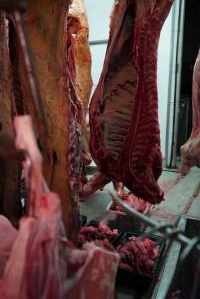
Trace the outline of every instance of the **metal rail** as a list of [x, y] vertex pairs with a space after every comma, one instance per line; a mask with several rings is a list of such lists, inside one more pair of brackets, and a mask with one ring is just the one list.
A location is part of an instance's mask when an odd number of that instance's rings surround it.
[[144, 215], [132, 208], [122, 200], [113, 192], [109, 191], [113, 201], [121, 207], [122, 207], [124, 211], [141, 222], [152, 228], [151, 233], [159, 232], [160, 233], [167, 239], [178, 242], [185, 246], [185, 247], [180, 257], [180, 262], [183, 262], [194, 248], [196, 248], [200, 251], [200, 237], [188, 238], [188, 237], [184, 235], [183, 231], [179, 230], [171, 224], [167, 224], [161, 225], [156, 221]]
[[89, 41], [89, 44], [92, 45], [103, 45], [107, 44], [108, 40], [107, 39], [103, 39], [101, 40], [97, 40]]

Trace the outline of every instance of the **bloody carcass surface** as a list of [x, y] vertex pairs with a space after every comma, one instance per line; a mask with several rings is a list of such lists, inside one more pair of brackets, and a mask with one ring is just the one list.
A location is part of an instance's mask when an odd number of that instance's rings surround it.
[[[70, 1], [61, 0], [57, 1], [46, 0], [36, 1], [28, 1], [28, 8], [26, 17], [27, 33], [36, 74], [41, 96], [46, 125], [46, 139], [40, 144], [44, 159], [44, 175], [47, 182], [51, 189], [60, 195], [64, 222], [69, 237], [77, 234], [79, 227], [79, 213], [78, 208], [81, 154], [80, 156], [81, 143], [82, 109], [81, 104], [77, 96], [70, 75], [68, 60], [67, 37], [67, 20], [68, 8]], [[6, 114], [3, 120], [3, 127], [6, 131], [6, 125], [10, 120], [9, 116], [11, 99], [15, 98], [16, 111], [12, 111], [12, 113], [22, 114], [29, 113], [32, 117], [36, 128], [40, 127], [32, 102], [29, 88], [28, 79], [24, 71], [24, 65], [23, 56], [20, 50], [19, 41], [13, 20], [12, 15], [8, 15], [9, 22], [7, 29], [6, 43], [9, 47], [10, 60], [13, 73], [10, 77], [6, 76], [4, 81], [9, 80], [13, 81], [13, 89], [10, 93], [10, 85], [6, 86], [8, 96], [5, 97], [6, 109]], [[13, 171], [13, 175], [9, 177], [5, 175], [6, 178], [13, 182], [14, 186], [19, 189], [19, 185], [16, 181], [17, 173]], [[38, 133], [36, 129], [37, 138]]]
[[43, 104], [43, 108], [47, 124], [47, 147], [44, 151], [43, 155], [44, 159], [44, 175], [50, 188], [59, 194], [61, 201], [64, 223], [67, 230], [68, 236], [78, 230], [77, 224], [79, 218], [78, 205], [78, 198], [80, 167], [80, 146], [81, 122], [81, 108], [71, 85], [67, 60], [67, 43], [66, 21], [68, 10], [68, 6], [71, 1], [55, 1], [47, 0], [37, 1], [29, 1], [29, 8], [27, 13], [29, 41], [31, 46], [34, 61], [40, 87]]
[[183, 175], [185, 175], [189, 173], [191, 167], [196, 166], [200, 167], [200, 50], [199, 52], [194, 66], [193, 73], [192, 98], [193, 121], [193, 125], [192, 130], [190, 137], [187, 142], [183, 145], [181, 147], [181, 165], [180, 170]]
[[[114, 298], [114, 292], [115, 280], [119, 259], [118, 254], [97, 247], [93, 244], [85, 244], [82, 250], [76, 249], [67, 239], [64, 232], [59, 198], [55, 193], [50, 192], [42, 176], [42, 158], [38, 149], [31, 124], [30, 116], [16, 117], [14, 123], [17, 134], [16, 139], [16, 149], [27, 153], [26, 159], [23, 163], [26, 185], [29, 191], [27, 215], [21, 219], [18, 232], [13, 229], [7, 220], [0, 218], [0, 223], [10, 236], [4, 239], [4, 232], [0, 231], [0, 298], [9, 299], [35, 299], [37, 298], [52, 299], [56, 298], [61, 299], [79, 299], [90, 298], [94, 296], [98, 299], [110, 299]], [[5, 248], [7, 249], [6, 255]]]
[[123, 183], [127, 187], [136, 195], [152, 203], [159, 203], [163, 198], [163, 193], [158, 186], [157, 182], [162, 170], [162, 159], [160, 149], [160, 136], [158, 120], [157, 77], [157, 51], [160, 32], [163, 24], [169, 12], [173, 1], [171, 0], [155, 0], [151, 1], [143, 0], [127, 0], [125, 1], [116, 1], [112, 15], [109, 39], [102, 73], [97, 87], [91, 100], [90, 111], [90, 130], [91, 134], [90, 147], [92, 156], [98, 167], [98, 172], [83, 189], [82, 196], [86, 197], [98, 189], [102, 187], [111, 180], [115, 180]]

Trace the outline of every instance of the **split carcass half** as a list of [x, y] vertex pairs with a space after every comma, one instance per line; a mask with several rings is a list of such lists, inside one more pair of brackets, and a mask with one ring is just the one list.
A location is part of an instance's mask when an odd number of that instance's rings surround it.
[[[68, 7], [71, 1], [67, 0], [44, 0], [40, 1], [37, 0], [33, 1], [28, 1], [28, 8], [26, 17], [27, 33], [36, 75], [40, 91], [46, 126], [46, 141], [40, 144], [44, 160], [44, 175], [47, 182], [51, 189], [58, 193], [61, 199], [64, 222], [68, 235], [78, 233], [79, 227], [78, 223], [79, 215], [78, 203], [79, 199], [80, 166], [81, 148], [82, 112], [81, 102], [77, 97], [71, 77], [68, 62], [67, 35], [67, 21]], [[33, 106], [29, 88], [28, 79], [24, 71], [24, 61], [20, 49], [19, 42], [12, 16], [8, 15], [9, 23], [9, 44], [10, 57], [13, 73], [13, 83], [16, 108], [17, 114], [25, 114], [27, 113], [31, 115], [36, 128], [40, 127]]]
[[181, 147], [181, 165], [180, 170], [183, 176], [189, 173], [191, 167], [195, 166], [200, 167], [200, 112], [200, 50], [199, 52], [194, 66], [193, 73], [192, 98], [193, 120], [193, 124], [192, 131], [190, 137], [187, 142], [183, 145]]
[[89, 38], [89, 27], [87, 18], [87, 14], [83, 0], [73, 0], [69, 7], [69, 11], [68, 15], [67, 22], [68, 59], [68, 63], [72, 81], [73, 81], [76, 92], [82, 103], [83, 110], [82, 151], [83, 162], [87, 164], [91, 163], [91, 157], [89, 153], [88, 140], [87, 131], [86, 116], [88, 109], [88, 105], [92, 86], [91, 69], [91, 56], [88, 38]]
[[170, 10], [173, 0], [127, 0], [123, 1], [116, 1], [112, 15], [108, 44], [102, 73], [97, 87], [91, 100], [90, 109], [90, 130], [91, 134], [90, 147], [92, 156], [97, 165], [98, 171], [88, 184], [85, 185], [81, 195], [85, 197], [102, 187], [111, 180], [115, 180], [121, 182], [136, 195], [152, 203], [159, 203], [163, 198], [163, 193], [158, 186], [157, 182], [162, 170], [162, 160], [160, 148], [160, 134], [158, 122], [157, 74], [157, 52], [160, 33], [163, 24]]
[[[16, 117], [14, 123], [17, 134], [16, 141], [16, 148], [26, 154], [26, 160], [24, 161], [25, 181], [29, 191], [29, 202], [27, 215], [21, 219], [20, 224], [19, 231], [12, 234], [11, 240], [7, 240], [2, 239], [2, 231], [0, 234], [0, 245], [6, 241], [8, 250], [7, 257], [3, 255], [5, 251], [1, 252], [2, 246], [0, 246], [0, 264], [1, 268], [0, 285], [0, 298], [9, 299], [36, 299], [34, 298], [52, 299], [56, 298], [61, 299], [82, 299], [94, 296], [98, 299], [110, 299], [114, 298], [114, 294], [115, 278], [119, 261], [119, 255], [97, 247], [93, 244], [86, 244], [83, 250], [77, 250], [67, 239], [64, 233], [59, 199], [57, 195], [49, 191], [42, 177], [42, 159], [35, 140], [30, 118], [29, 116]], [[11, 230], [6, 222], [7, 231]], [[0, 217], [0, 225], [3, 221]]]
[[67, 23], [67, 30], [69, 46], [69, 57], [68, 55], [70, 72], [72, 75], [73, 81], [79, 97], [80, 97], [83, 107], [84, 115], [86, 115], [87, 110], [92, 86], [91, 69], [91, 56], [88, 39], [89, 35], [89, 27], [87, 18], [87, 14], [83, 0], [73, 0], [69, 8]]

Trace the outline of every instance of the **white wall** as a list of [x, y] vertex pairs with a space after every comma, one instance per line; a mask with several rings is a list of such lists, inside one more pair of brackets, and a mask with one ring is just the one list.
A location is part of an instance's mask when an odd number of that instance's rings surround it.
[[[168, 88], [169, 82], [169, 68], [170, 62], [171, 38], [171, 34], [172, 14], [170, 13], [162, 29], [160, 39], [158, 53], [158, 85], [159, 107], [159, 118], [161, 134], [161, 148], [164, 157], [165, 146], [167, 115]], [[109, 34], [109, 19], [112, 8], [114, 1], [112, 0], [85, 0], [85, 3], [88, 14], [89, 21], [90, 31], [89, 37], [90, 41], [107, 39]], [[91, 45], [92, 59], [92, 75], [93, 77], [94, 89], [98, 81], [102, 68], [106, 47], [105, 45]]]
[[158, 50], [158, 70], [157, 74], [158, 90], [158, 94], [159, 102], [158, 100], [159, 110], [159, 119], [161, 135], [161, 146], [163, 157], [165, 156], [165, 147], [166, 137], [167, 115], [168, 94], [169, 82], [169, 76], [170, 60], [171, 42], [172, 10], [171, 11], [163, 26], [160, 37], [159, 45]]
[[[114, 0], [84, 0], [86, 8], [88, 14], [89, 28], [90, 28], [89, 33], [89, 40], [92, 41], [100, 40], [104, 40], [108, 39], [109, 34], [109, 30], [110, 16], [114, 2]], [[93, 86], [93, 90], [98, 82], [99, 78], [102, 68], [106, 49], [106, 45], [91, 45], [92, 61], [92, 68]]]
[[101, 72], [103, 65], [106, 48], [106, 45], [91, 45], [92, 63], [92, 70], [93, 86], [93, 90], [94, 90], [98, 82]]
[[89, 19], [89, 23], [90, 29], [89, 38], [91, 41], [96, 40], [100, 40], [108, 38], [109, 30], [109, 21], [110, 13], [111, 13], [114, 0], [84, 0], [88, 15]]

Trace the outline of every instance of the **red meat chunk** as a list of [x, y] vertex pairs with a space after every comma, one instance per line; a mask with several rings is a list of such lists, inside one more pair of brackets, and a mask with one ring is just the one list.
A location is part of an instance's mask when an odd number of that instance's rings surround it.
[[139, 273], [143, 275], [152, 275], [152, 273], [156, 258], [157, 258], [159, 250], [159, 246], [152, 240], [148, 238], [147, 238], [143, 240], [141, 238], [137, 237], [130, 237], [124, 244], [120, 245], [117, 247], [117, 251], [120, 255], [121, 260], [120, 264], [120, 268], [127, 269], [134, 273]]

